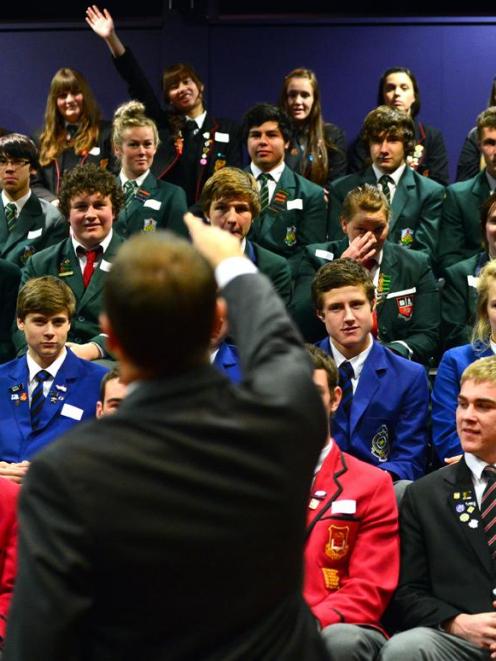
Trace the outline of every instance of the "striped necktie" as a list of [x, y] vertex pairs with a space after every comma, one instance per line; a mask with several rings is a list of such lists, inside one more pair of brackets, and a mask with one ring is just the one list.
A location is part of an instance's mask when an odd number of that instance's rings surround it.
[[394, 181], [391, 176], [385, 174], [380, 177], [378, 184], [379, 183], [386, 198], [389, 204], [391, 201], [391, 190], [388, 184], [394, 184]]
[[487, 484], [482, 495], [481, 504], [481, 514], [484, 530], [493, 559], [496, 559], [496, 467], [488, 464], [482, 472], [482, 477], [487, 478]]
[[6, 218], [8, 231], [11, 232], [15, 225], [17, 217], [17, 206], [13, 203], [8, 203], [5, 207], [5, 216]]
[[134, 196], [138, 186], [135, 180], [127, 180], [123, 185], [123, 190], [125, 198], [125, 207], [129, 206], [130, 203]]
[[264, 211], [267, 207], [269, 203], [269, 194], [268, 181], [274, 179], [271, 175], [266, 173], [262, 173], [258, 176], [258, 180], [260, 183], [260, 195], [261, 211]]
[[41, 370], [35, 375], [36, 385], [31, 396], [31, 406], [30, 408], [32, 429], [35, 430], [39, 427], [41, 415], [45, 401], [45, 397], [43, 391], [43, 385], [46, 380], [51, 378], [50, 373], [45, 370]]

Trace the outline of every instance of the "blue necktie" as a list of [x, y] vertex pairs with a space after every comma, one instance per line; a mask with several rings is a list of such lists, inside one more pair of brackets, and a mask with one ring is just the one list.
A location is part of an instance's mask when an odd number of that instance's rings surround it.
[[31, 414], [31, 421], [32, 429], [36, 430], [39, 426], [41, 415], [45, 401], [45, 397], [43, 391], [43, 386], [44, 382], [51, 377], [50, 373], [44, 370], [40, 370], [35, 376], [37, 382], [31, 397], [31, 406], [30, 410]]
[[341, 406], [347, 417], [349, 420], [351, 406], [353, 398], [353, 393], [352, 378], [354, 378], [354, 371], [350, 361], [344, 361], [339, 368], [339, 382], [342, 389], [342, 397]]

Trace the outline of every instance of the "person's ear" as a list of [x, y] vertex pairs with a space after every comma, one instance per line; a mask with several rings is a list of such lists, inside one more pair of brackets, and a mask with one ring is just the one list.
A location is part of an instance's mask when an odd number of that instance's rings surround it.
[[333, 393], [333, 397], [330, 406], [331, 411], [330, 412], [332, 416], [337, 410], [341, 402], [342, 396], [342, 390], [340, 386], [336, 386], [334, 389]]

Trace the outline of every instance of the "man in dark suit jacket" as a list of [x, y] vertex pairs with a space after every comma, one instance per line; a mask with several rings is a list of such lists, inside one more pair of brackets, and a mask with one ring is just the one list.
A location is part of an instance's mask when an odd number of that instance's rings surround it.
[[15, 356], [15, 351], [11, 336], [12, 334], [12, 326], [15, 320], [15, 316], [17, 293], [21, 277], [21, 271], [17, 266], [3, 259], [0, 259], [0, 307], [1, 311], [0, 322], [0, 364], [5, 362]]
[[477, 127], [480, 149], [486, 165], [484, 170], [467, 181], [458, 182], [446, 188], [446, 197], [443, 207], [440, 229], [440, 238], [438, 254], [439, 267], [443, 272], [450, 266], [479, 252], [482, 238], [480, 219], [482, 206], [489, 197], [496, 187], [496, 107], [491, 107], [481, 113], [477, 120]]
[[210, 224], [230, 232], [240, 240], [244, 254], [257, 266], [258, 270], [271, 280], [276, 291], [287, 306], [290, 302], [292, 291], [291, 273], [287, 261], [284, 257], [264, 248], [247, 238], [251, 228], [253, 220], [260, 212], [260, 200], [256, 182], [252, 175], [237, 168], [227, 167], [220, 170], [210, 177], [204, 186], [200, 200], [200, 205], [206, 219]]
[[304, 246], [308, 244], [325, 240], [326, 236], [326, 219], [327, 207], [323, 189], [305, 178], [292, 172], [284, 163], [285, 151], [291, 136], [290, 120], [282, 110], [269, 104], [258, 104], [248, 111], [243, 120], [243, 134], [251, 161], [248, 170], [258, 182], [261, 198], [261, 211], [254, 220], [250, 236], [256, 243], [286, 258], [293, 273], [298, 256]]
[[491, 492], [494, 488], [494, 465], [496, 461], [496, 356], [481, 359], [470, 365], [463, 373], [457, 411], [457, 429], [464, 452], [461, 461], [432, 473], [408, 487], [402, 502], [400, 521], [401, 549], [401, 566], [399, 587], [392, 601], [390, 611], [394, 625], [404, 632], [394, 636], [382, 649], [380, 661], [403, 661], [462, 659], [467, 661], [488, 659], [496, 650], [496, 582], [493, 516]]
[[442, 202], [444, 198], [444, 187], [432, 180], [417, 173], [407, 165], [406, 158], [413, 150], [415, 133], [413, 123], [410, 117], [401, 111], [387, 106], [380, 106], [368, 114], [364, 122], [362, 133], [369, 146], [372, 165], [362, 173], [349, 175], [333, 182], [329, 189], [329, 211], [328, 238], [334, 240], [342, 237], [340, 219], [341, 207], [347, 193], [356, 187], [365, 184], [381, 186], [391, 204], [392, 216], [390, 221], [389, 240], [410, 249], [424, 251], [433, 264], [437, 249]]
[[[123, 195], [113, 175], [92, 164], [75, 167], [65, 176], [60, 194], [60, 206], [71, 227], [72, 236], [34, 255], [28, 261], [23, 270], [22, 285], [30, 278], [45, 275], [54, 275], [64, 280], [72, 290], [76, 298], [77, 306], [69, 336], [73, 352], [81, 358], [92, 360], [105, 356], [105, 339], [100, 329], [99, 317], [102, 307], [103, 286], [114, 258], [123, 240], [112, 228], [113, 222], [122, 205]], [[14, 339], [18, 349], [24, 346], [22, 335], [16, 334]]]
[[35, 196], [30, 187], [30, 175], [38, 166], [38, 154], [34, 142], [26, 136], [15, 133], [0, 137], [0, 185], [2, 189], [0, 203], [0, 257], [22, 267], [33, 254], [64, 239], [68, 234], [68, 226], [58, 209], [52, 204]]
[[[314, 621], [301, 595], [303, 542], [307, 496], [315, 464], [326, 433], [326, 418], [305, 350], [270, 284], [244, 256], [236, 239], [191, 217], [186, 221], [194, 242], [216, 270], [184, 240], [155, 234], [132, 237], [122, 249], [107, 279], [105, 328], [109, 344], [120, 363], [122, 380], [136, 383], [117, 412], [83, 428], [49, 447], [31, 464], [22, 492], [20, 510], [19, 574], [11, 612], [4, 661], [38, 658], [52, 661], [120, 659], [191, 660], [323, 661], [327, 658]], [[228, 305], [232, 335], [236, 338], [246, 375], [245, 386], [234, 386], [207, 361], [212, 325], [225, 306], [217, 296], [218, 286]], [[143, 318], [160, 341], [143, 341]]]
[[380, 342], [403, 357], [428, 365], [438, 349], [440, 316], [438, 287], [426, 256], [418, 251], [410, 251], [405, 248], [386, 241], [389, 227], [390, 207], [383, 193], [374, 186], [365, 184], [347, 194], [341, 210], [341, 222], [346, 239], [307, 246], [302, 256], [297, 273], [291, 312], [307, 341], [317, 341], [325, 333], [325, 329], [314, 308], [311, 293], [312, 282], [318, 269], [328, 262], [341, 257], [353, 259], [368, 268], [376, 289], [376, 335]]

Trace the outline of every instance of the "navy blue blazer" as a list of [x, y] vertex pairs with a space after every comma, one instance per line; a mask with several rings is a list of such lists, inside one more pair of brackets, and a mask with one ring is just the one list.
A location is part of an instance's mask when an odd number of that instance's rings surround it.
[[101, 366], [79, 358], [68, 348], [67, 355], [58, 372], [43, 406], [39, 429], [32, 432], [28, 392], [29, 375], [26, 355], [0, 366], [0, 459], [9, 462], [17, 462], [29, 459], [47, 444], [66, 432], [81, 420], [92, 419], [95, 415], [96, 403], [99, 397], [101, 379], [108, 370]]
[[237, 349], [234, 345], [224, 341], [218, 346], [218, 351], [214, 359], [213, 364], [215, 366], [230, 379], [231, 383], [240, 384], [242, 377], [239, 361], [239, 357]]
[[[338, 443], [341, 449], [368, 463], [393, 473], [397, 478], [413, 480], [424, 474], [426, 465], [428, 434], [429, 387], [425, 369], [419, 364], [409, 361], [397, 355], [374, 340], [372, 349], [364, 364], [351, 406], [349, 431], [344, 412], [340, 406], [332, 421], [332, 436]], [[332, 355], [329, 338], [327, 337], [315, 344], [328, 354]]]
[[468, 365], [482, 357], [494, 355], [491, 349], [482, 345], [474, 347], [471, 343], [461, 346], [452, 348], [444, 353], [438, 368], [432, 395], [432, 431], [433, 443], [438, 457], [442, 463], [445, 458], [458, 455], [463, 452], [456, 430], [456, 416], [457, 400], [460, 389], [460, 381], [462, 373]]

